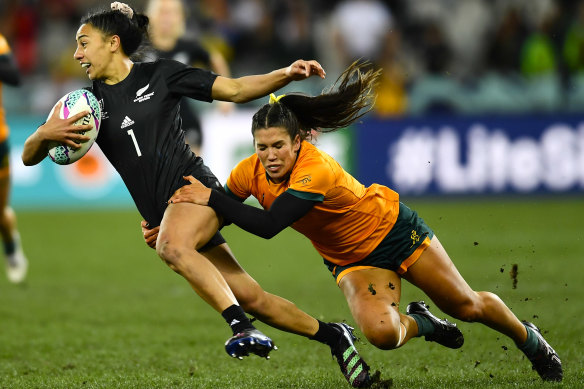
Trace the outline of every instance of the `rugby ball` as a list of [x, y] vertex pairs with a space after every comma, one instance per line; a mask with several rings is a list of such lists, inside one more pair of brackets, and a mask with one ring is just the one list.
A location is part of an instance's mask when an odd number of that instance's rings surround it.
[[94, 143], [97, 137], [101, 123], [101, 112], [98, 100], [93, 93], [85, 89], [79, 89], [68, 93], [57, 102], [49, 114], [49, 119], [53, 114], [56, 106], [59, 102], [63, 102], [59, 114], [60, 118], [65, 119], [84, 111], [90, 111], [88, 114], [74, 123], [76, 125], [85, 125], [90, 124], [94, 127], [90, 130], [78, 132], [91, 138], [87, 141], [79, 144], [83, 145], [78, 149], [74, 149], [67, 145], [56, 142], [49, 143], [49, 149], [48, 154], [52, 161], [60, 165], [66, 165], [75, 162], [87, 153]]

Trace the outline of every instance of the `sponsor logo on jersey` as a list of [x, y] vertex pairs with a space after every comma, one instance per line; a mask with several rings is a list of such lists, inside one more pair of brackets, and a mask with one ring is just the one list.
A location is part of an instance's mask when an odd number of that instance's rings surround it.
[[154, 94], [154, 92], [151, 92], [144, 94], [148, 89], [150, 85], [148, 83], [147, 85], [141, 88], [136, 91], [136, 97], [133, 101], [139, 103], [150, 99]]
[[100, 109], [102, 117], [101, 119], [102, 121], [107, 119], [109, 118], [108, 111], [107, 113], [104, 109], [104, 100], [102, 99], [101, 98], [98, 102]]
[[311, 182], [311, 175], [307, 175], [296, 181], [296, 183], [298, 183], [304, 186]]
[[121, 125], [121, 127], [122, 129], [130, 126], [134, 124], [135, 122], [127, 116], [125, 116]]

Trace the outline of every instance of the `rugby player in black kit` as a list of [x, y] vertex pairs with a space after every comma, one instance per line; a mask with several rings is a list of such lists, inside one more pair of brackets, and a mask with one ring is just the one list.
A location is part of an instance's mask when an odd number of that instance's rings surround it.
[[[233, 357], [241, 357], [252, 353], [266, 357], [274, 347], [272, 340], [255, 328], [244, 312], [248, 312], [269, 325], [328, 344], [346, 379], [356, 388], [370, 385], [369, 368], [356, 351], [351, 327], [340, 323], [324, 323], [306, 314], [289, 301], [264, 291], [239, 265], [218, 230], [222, 222], [211, 208], [185, 203], [167, 205], [167, 201], [178, 188], [186, 183], [182, 176], [192, 175], [210, 187], [221, 188], [220, 183], [199, 157], [195, 156], [185, 143], [179, 113], [179, 99], [184, 96], [204, 101], [220, 100], [240, 103], [255, 99], [282, 87], [291, 81], [305, 79], [312, 75], [325, 76], [324, 69], [315, 61], [298, 60], [288, 67], [266, 74], [232, 79], [223, 77], [170, 60], [160, 60], [150, 63], [133, 62], [130, 56], [135, 54], [147, 34], [148, 18], [122, 3], [114, 2], [109, 9], [90, 14], [83, 18], [76, 35], [77, 47], [74, 57], [86, 71], [93, 83], [91, 89], [101, 103], [102, 122], [97, 141], [105, 155], [122, 177], [144, 220], [142, 225], [146, 241], [171, 268], [185, 278], [200, 297], [221, 314], [231, 327], [233, 335], [225, 344], [226, 351]], [[55, 141], [76, 147], [88, 138], [77, 132], [90, 127], [73, 125], [85, 112], [66, 119], [60, 119], [56, 108], [55, 113], [26, 140], [22, 156], [25, 165], [35, 165], [47, 156], [48, 142]]]

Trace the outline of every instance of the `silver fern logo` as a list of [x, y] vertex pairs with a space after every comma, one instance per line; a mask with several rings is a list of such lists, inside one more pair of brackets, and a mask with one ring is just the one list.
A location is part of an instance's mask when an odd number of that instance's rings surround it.
[[139, 103], [150, 99], [154, 94], [154, 92], [151, 92], [144, 94], [148, 89], [150, 85], [148, 83], [147, 85], [141, 88], [136, 91], [136, 97], [133, 102], [137, 102]]
[[148, 84], [142, 88], [139, 89], [136, 93], [136, 97], [138, 97], [142, 96], [143, 93], [149, 88], [149, 84]]

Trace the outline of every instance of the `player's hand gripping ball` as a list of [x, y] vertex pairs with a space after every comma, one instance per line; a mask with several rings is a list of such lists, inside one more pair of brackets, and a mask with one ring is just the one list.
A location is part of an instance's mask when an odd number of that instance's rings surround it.
[[[85, 155], [94, 143], [97, 137], [101, 123], [101, 111], [98, 101], [92, 92], [84, 89], [79, 89], [68, 93], [59, 100], [55, 106], [60, 102], [63, 102], [59, 114], [60, 118], [65, 119], [81, 112], [86, 111], [90, 113], [73, 124], [78, 125], [92, 125], [93, 129], [86, 131], [79, 131], [80, 134], [90, 137], [88, 141], [81, 143], [80, 149], [74, 149], [66, 145], [56, 142], [50, 143], [48, 154], [52, 161], [61, 165], [66, 165], [75, 162]], [[54, 106], [48, 117], [53, 116]]]

